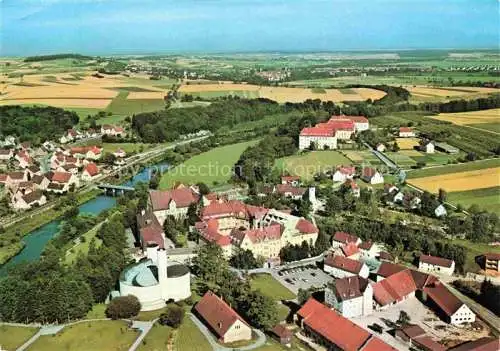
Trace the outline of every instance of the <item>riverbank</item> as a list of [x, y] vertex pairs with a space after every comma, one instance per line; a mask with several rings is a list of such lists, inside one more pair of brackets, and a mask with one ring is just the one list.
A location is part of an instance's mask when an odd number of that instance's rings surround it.
[[[67, 209], [66, 207], [56, 209], [53, 207], [41, 213], [31, 217], [24, 221], [16, 223], [9, 227], [5, 228], [6, 233], [2, 234], [3, 238], [2, 242], [4, 246], [0, 246], [0, 265], [7, 263], [10, 259], [20, 253], [24, 249], [25, 244], [22, 240], [23, 237], [32, 232], [51, 222], [59, 219]], [[96, 189], [83, 193], [76, 194], [76, 199], [78, 206], [82, 205], [97, 197], [101, 192], [100, 190]]]

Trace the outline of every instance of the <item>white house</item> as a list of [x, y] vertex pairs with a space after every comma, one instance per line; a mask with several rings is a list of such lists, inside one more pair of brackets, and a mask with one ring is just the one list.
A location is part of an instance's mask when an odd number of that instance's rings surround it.
[[211, 332], [214, 333], [220, 343], [231, 343], [239, 341], [252, 340], [252, 331], [250, 326], [245, 322], [241, 316], [237, 313], [223, 300], [212, 292], [208, 291], [196, 305], [193, 309], [208, 327]]
[[312, 144], [318, 149], [324, 149], [326, 145], [330, 149], [337, 149], [337, 138], [335, 134], [335, 131], [330, 128], [317, 126], [313, 127], [303, 128], [299, 136], [299, 149], [302, 150], [310, 148]]
[[385, 152], [386, 150], [386, 146], [382, 143], [380, 143], [376, 145], [376, 150], [380, 152]]
[[404, 199], [405, 196], [403, 192], [401, 191], [400, 191], [394, 196], [392, 201], [395, 203], [402, 203]]
[[327, 273], [332, 275], [337, 278], [342, 278], [354, 276], [358, 275], [363, 278], [368, 278], [369, 274], [369, 268], [365, 263], [355, 260], [341, 256], [328, 256], [324, 261], [324, 266], [323, 270]]
[[435, 208], [434, 212], [436, 216], [436, 217], [440, 217], [445, 216], [447, 215], [447, 211], [443, 204], [440, 204], [439, 206]]
[[13, 200], [13, 208], [19, 210], [26, 210], [31, 208], [36, 205], [40, 206], [46, 204], [46, 198], [41, 191], [37, 190], [38, 191], [33, 191], [26, 194], [25, 195], [15, 196]]
[[44, 175], [36, 175], [36, 174], [32, 176], [31, 180], [35, 186], [36, 189], [41, 190], [46, 190], [49, 184], [50, 184], [50, 180]]
[[455, 267], [455, 261], [439, 257], [427, 255], [420, 255], [419, 260], [419, 270], [431, 273], [438, 273], [448, 275], [450, 276], [453, 275]]
[[416, 136], [415, 133], [412, 128], [406, 127], [400, 127], [399, 130], [399, 137], [405, 138], [406, 137], [414, 137]]
[[118, 126], [108, 125], [106, 124], [101, 126], [101, 133], [104, 135], [116, 136], [120, 136], [122, 137], [126, 136], [126, 132], [125, 132], [124, 128]]
[[366, 316], [372, 313], [373, 305], [373, 289], [368, 280], [355, 275], [354, 277], [348, 277], [335, 280], [332, 284], [328, 285], [325, 291], [325, 303], [336, 310], [344, 317], [349, 318], [361, 316]]
[[370, 167], [364, 167], [362, 171], [362, 175], [361, 178], [366, 182], [370, 184], [380, 184], [384, 183], [384, 179], [382, 174], [375, 169]]
[[333, 182], [344, 182], [349, 179], [353, 179], [353, 178], [355, 174], [355, 167], [353, 166], [341, 166], [337, 167], [335, 172], [332, 177]]
[[126, 152], [122, 149], [120, 148], [114, 152], [113, 151], [113, 155], [117, 158], [125, 158], [126, 156]]
[[88, 182], [93, 180], [99, 176], [99, 170], [96, 164], [92, 162], [86, 165], [82, 173], [81, 178], [84, 181]]
[[422, 151], [424, 151], [426, 153], [431, 154], [435, 152], [435, 146], [433, 142], [431, 141], [429, 141], [422, 145]]

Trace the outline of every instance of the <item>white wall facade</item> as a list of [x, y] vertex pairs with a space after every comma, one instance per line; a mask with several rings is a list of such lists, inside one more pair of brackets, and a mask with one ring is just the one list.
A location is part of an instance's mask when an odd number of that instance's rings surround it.
[[456, 262], [452, 261], [451, 267], [443, 267], [438, 265], [434, 265], [420, 261], [419, 262], [419, 270], [420, 270], [431, 273], [436, 273], [448, 275], [450, 276], [453, 275], [455, 267], [455, 263]]
[[368, 278], [369, 274], [369, 269], [367, 265], [363, 264], [359, 274], [355, 274], [345, 270], [330, 266], [326, 264], [324, 266], [324, 271], [327, 273], [332, 275], [337, 278], [341, 278], [350, 277], [358, 275], [363, 278]]
[[250, 327], [238, 319], [234, 322], [232, 326], [228, 329], [223, 337], [223, 343], [230, 343], [238, 341], [251, 340], [252, 336], [252, 331]]
[[475, 315], [470, 309], [467, 305], [463, 304], [450, 318], [450, 323], [454, 325], [459, 325], [465, 323], [471, 323], [475, 321]]
[[299, 136], [299, 149], [302, 150], [310, 148], [312, 142], [314, 142], [316, 145], [318, 149], [323, 149], [326, 144], [330, 149], [337, 149], [337, 137], [335, 136]]

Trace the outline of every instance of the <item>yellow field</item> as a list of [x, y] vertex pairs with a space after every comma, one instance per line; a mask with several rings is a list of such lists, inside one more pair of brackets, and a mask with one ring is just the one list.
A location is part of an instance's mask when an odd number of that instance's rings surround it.
[[491, 110], [474, 111], [470, 112], [452, 113], [442, 113], [436, 116], [431, 117], [438, 120], [447, 121], [459, 125], [475, 124], [484, 123], [491, 123], [500, 122], [500, 109], [489, 109]]
[[409, 90], [412, 95], [427, 97], [431, 96], [436, 97], [454, 97], [471, 95], [495, 93], [496, 92], [500, 92], [500, 89], [491, 88], [473, 87], [455, 87], [451, 88], [443, 87], [438, 88], [425, 86], [405, 86], [406, 89]]
[[448, 192], [453, 192], [486, 188], [495, 187], [500, 185], [500, 167], [479, 170], [447, 174], [443, 175], [426, 177], [406, 180], [411, 184], [433, 193], [437, 193], [441, 187]]
[[418, 146], [419, 144], [419, 139], [417, 138], [396, 138], [396, 141], [401, 150], [413, 150], [415, 146]]
[[399, 153], [406, 156], [422, 156], [422, 153], [416, 150], [412, 150], [414, 149], [410, 150], [400, 150]]

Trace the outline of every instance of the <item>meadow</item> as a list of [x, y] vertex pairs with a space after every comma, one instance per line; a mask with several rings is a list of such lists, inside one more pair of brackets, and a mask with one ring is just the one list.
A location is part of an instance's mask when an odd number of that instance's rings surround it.
[[25, 327], [21, 327], [4, 325], [0, 325], [0, 350], [15, 350], [22, 345], [38, 332], [39, 328]]
[[331, 151], [315, 151], [283, 158], [277, 160], [275, 166], [282, 173], [287, 173], [299, 176], [305, 180], [311, 180], [316, 173], [333, 169], [339, 165], [348, 165], [352, 163], [349, 159], [337, 151], [329, 150]]
[[128, 350], [139, 334], [139, 332], [128, 329], [126, 322], [120, 321], [93, 321], [91, 322], [84, 322], [74, 325], [66, 327], [54, 336], [50, 335], [42, 336], [33, 343], [30, 349], [39, 351], [66, 350], [77, 351], [100, 350]]
[[175, 182], [181, 182], [187, 184], [194, 184], [200, 182], [205, 182], [208, 186], [216, 185], [227, 182], [231, 177], [233, 173], [233, 168], [240, 156], [248, 147], [256, 144], [259, 140], [255, 140], [246, 142], [219, 147], [195, 156], [170, 170], [162, 176], [160, 183], [160, 189], [170, 189]]
[[490, 159], [486, 160], [481, 160], [467, 163], [447, 165], [438, 167], [433, 167], [415, 170], [410, 171], [406, 174], [408, 179], [419, 178], [442, 175], [446, 174], [479, 170], [490, 168], [495, 168], [500, 167], [500, 159]]
[[472, 205], [476, 205], [482, 210], [486, 210], [490, 212], [494, 212], [500, 216], [500, 186], [497, 186], [488, 188], [468, 190], [459, 192], [454, 192], [448, 193], [448, 201], [456, 205], [459, 204], [465, 208], [467, 208]]

